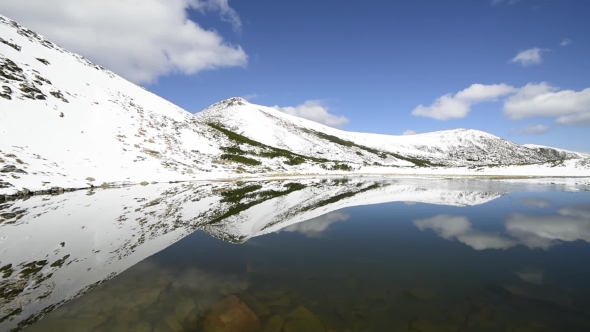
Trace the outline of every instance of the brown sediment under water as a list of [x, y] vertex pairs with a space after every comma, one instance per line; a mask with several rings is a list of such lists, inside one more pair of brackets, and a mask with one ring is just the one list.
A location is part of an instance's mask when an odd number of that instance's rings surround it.
[[[590, 192], [577, 192], [512, 190], [502, 191], [482, 189], [479, 196], [472, 189], [444, 196], [444, 192], [424, 190], [408, 194], [408, 200], [333, 209], [312, 219], [274, 228], [269, 232], [258, 232], [265, 228], [253, 223], [243, 234], [256, 234], [228, 242], [209, 228], [198, 230], [70, 301], [66, 302], [23, 330], [28, 332], [87, 331], [179, 332], [184, 331], [229, 332], [277, 332], [414, 331], [418, 332], [497, 331], [590, 331]], [[273, 207], [292, 203], [284, 199], [273, 202], [259, 212], [268, 214]]]

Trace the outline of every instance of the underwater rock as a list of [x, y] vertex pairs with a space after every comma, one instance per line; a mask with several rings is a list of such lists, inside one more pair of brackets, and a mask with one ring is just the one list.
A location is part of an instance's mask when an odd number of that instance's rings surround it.
[[270, 309], [259, 301], [258, 300], [258, 299], [251, 295], [247, 293], [241, 293], [237, 296], [250, 308], [258, 317], [263, 317], [271, 314], [271, 313]]
[[181, 324], [180, 324], [175, 316], [169, 316], [165, 318], [165, 322], [170, 329], [174, 332], [182, 332], [183, 330], [183, 328]]
[[122, 310], [116, 315], [116, 319], [118, 323], [128, 323], [135, 322], [139, 320], [139, 314], [137, 311], [129, 310]]
[[141, 307], [146, 307], [152, 304], [157, 301], [161, 293], [161, 289], [155, 288], [151, 289], [146, 289], [141, 291], [135, 292], [137, 293], [135, 296], [134, 300], [135, 304]]
[[312, 332], [323, 332], [325, 331], [324, 327], [322, 323], [313, 313], [303, 306], [300, 306], [288, 314], [288, 320], [284, 326], [284, 332], [297, 332], [301, 331]]
[[268, 321], [263, 330], [263, 332], [281, 332], [282, 329], [284, 324], [284, 318], [279, 315], [275, 315], [271, 317], [270, 317]]
[[248, 306], [235, 295], [231, 295], [216, 304], [212, 310], [207, 316], [205, 320], [204, 327], [204, 332], [253, 332], [260, 328], [261, 323], [258, 317]]
[[139, 324], [135, 326], [134, 332], [151, 332], [152, 330], [152, 328], [150, 324], [146, 322], [140, 322]]
[[187, 299], [185, 298], [178, 303], [175, 308], [175, 314], [179, 321], [184, 321], [192, 310], [196, 307], [195, 302], [191, 299]]

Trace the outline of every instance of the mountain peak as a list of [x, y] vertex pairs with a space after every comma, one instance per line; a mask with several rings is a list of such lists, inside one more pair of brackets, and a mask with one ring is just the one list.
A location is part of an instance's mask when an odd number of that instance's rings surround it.
[[249, 104], [249, 102], [245, 99], [241, 97], [232, 97], [227, 99], [226, 99], [216, 103], [210, 106], [210, 108], [213, 107], [219, 108], [220, 107], [224, 108], [234, 106], [240, 106]]

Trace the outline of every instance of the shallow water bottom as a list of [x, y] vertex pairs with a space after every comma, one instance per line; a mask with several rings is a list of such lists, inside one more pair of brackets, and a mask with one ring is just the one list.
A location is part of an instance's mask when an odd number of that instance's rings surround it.
[[212, 271], [193, 266], [163, 267], [148, 261], [143, 262], [109, 282], [98, 286], [86, 295], [56, 310], [26, 331], [90, 331], [95, 332], [118, 331], [173, 332], [186, 331], [232, 331], [208, 322], [216, 305], [235, 295], [255, 314], [260, 323], [242, 322], [243, 326], [235, 331], [424, 331], [589, 331], [590, 323], [587, 314], [572, 306], [573, 298], [564, 291], [547, 286], [498, 284], [483, 285], [459, 279], [455, 282], [440, 279], [435, 275], [421, 275], [403, 272], [375, 277], [366, 272], [376, 261], [350, 261], [350, 268], [327, 265], [325, 271], [305, 268], [305, 263], [292, 261], [279, 267], [272, 260], [266, 261], [242, 260], [242, 273]]

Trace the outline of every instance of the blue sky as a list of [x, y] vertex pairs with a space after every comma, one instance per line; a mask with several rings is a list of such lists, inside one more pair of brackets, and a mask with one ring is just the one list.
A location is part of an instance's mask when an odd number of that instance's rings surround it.
[[[536, 117], [515, 121], [507, 120], [503, 114], [501, 101], [476, 104], [465, 118], [442, 121], [428, 118], [412, 116], [411, 111], [420, 104], [427, 105], [446, 93], [455, 93], [474, 84], [507, 84], [519, 87], [531, 82], [548, 82], [563, 89], [582, 90], [590, 86], [590, 47], [587, 34], [590, 29], [590, 3], [578, 1], [524, 0], [511, 4], [505, 2], [494, 5], [489, 1], [374, 1], [282, 1], [258, 0], [254, 1], [234, 1], [230, 3], [242, 19], [243, 26], [240, 34], [235, 33], [230, 25], [213, 15], [192, 14], [191, 18], [205, 27], [217, 29], [229, 42], [241, 45], [250, 58], [247, 67], [206, 71], [187, 77], [176, 75], [159, 79], [158, 84], [149, 86], [151, 90], [173, 101], [191, 112], [196, 112], [219, 100], [234, 96], [257, 95], [250, 102], [266, 105], [295, 106], [309, 100], [323, 100], [332, 113], [344, 116], [351, 120], [341, 128], [348, 130], [400, 134], [409, 129], [421, 132], [462, 127], [480, 129], [520, 143], [534, 143], [590, 151], [589, 127], [556, 125], [551, 117]], [[549, 50], [542, 53], [542, 64], [525, 66], [509, 62], [520, 51], [536, 47]], [[516, 130], [524, 126], [538, 124], [551, 126], [547, 133], [532, 136], [520, 134]], [[559, 44], [567, 38], [573, 42], [563, 47]]]
[[[261, 0], [172, 0], [165, 2], [170, 15], [158, 19], [161, 9], [149, 11], [150, 3], [159, 4], [162, 0], [145, 0], [141, 10], [130, 11], [126, 18], [133, 16], [133, 41], [143, 40], [142, 31], [163, 22], [156, 37], [146, 37], [146, 45], [177, 37], [179, 33], [173, 29], [184, 12], [201, 30], [210, 32], [206, 37], [195, 32], [188, 40], [174, 41], [188, 47], [204, 38], [214, 51], [204, 60], [203, 52], [191, 57], [175, 57], [181, 47], [168, 46], [152, 51], [167, 55], [158, 69], [149, 68], [146, 75], [138, 75], [130, 70], [155, 62], [143, 59], [152, 49], [125, 50], [125, 42], [103, 54], [83, 45], [85, 39], [72, 40], [51, 28], [70, 22], [68, 27], [72, 32], [85, 21], [70, 17], [75, 11], [58, 11], [60, 4], [72, 6], [72, 1], [58, 0], [50, 7], [37, 9], [29, 3], [41, 0], [6, 0], [1, 10], [69, 48], [145, 86], [150, 90], [193, 113], [223, 99], [235, 96], [247, 96], [252, 103], [284, 107], [307, 106], [282, 110], [297, 112], [311, 105], [316, 110], [348, 119], [337, 123], [341, 129], [399, 135], [408, 129], [419, 132], [457, 128], [471, 128], [483, 130], [518, 143], [534, 143], [590, 152], [590, 88], [590, 49], [590, 2], [569, 0], [467, 0], [361, 1], [311, 0], [289, 1]], [[106, 22], [104, 26], [93, 26], [93, 33], [107, 36]], [[51, 23], [45, 11], [57, 7], [54, 17], [62, 16]], [[120, 38], [121, 30], [109, 38], [89, 38], [95, 40], [113, 40]], [[130, 53], [130, 64], [116, 63], [117, 59], [126, 59]], [[460, 94], [454, 95], [474, 84], [482, 84]], [[191, 62], [172, 58], [199, 58]], [[435, 100], [450, 93], [432, 107]], [[126, 51], [123, 57], [112, 55]], [[134, 29], [144, 24], [146, 29]]]

